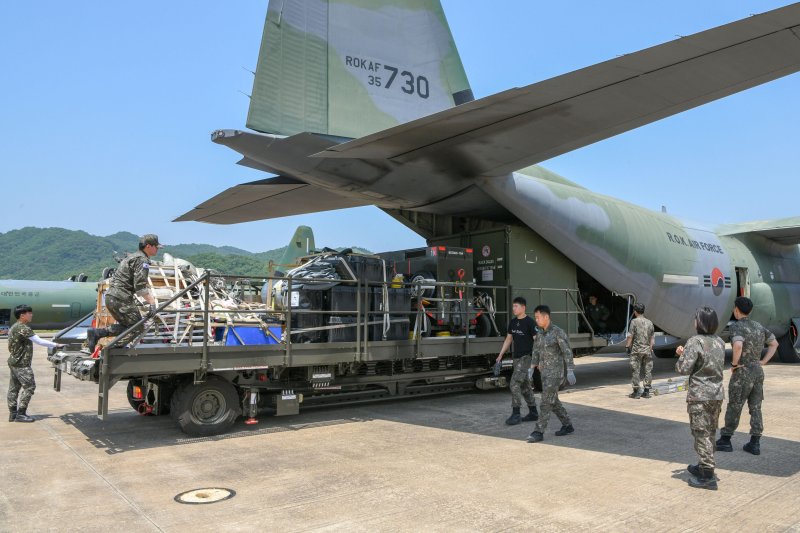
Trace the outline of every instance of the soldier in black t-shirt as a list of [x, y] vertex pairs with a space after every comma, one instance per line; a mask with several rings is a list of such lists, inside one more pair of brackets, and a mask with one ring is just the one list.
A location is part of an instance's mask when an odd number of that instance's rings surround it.
[[[514, 316], [509, 322], [507, 335], [496, 361], [501, 362], [504, 355], [513, 345], [513, 372], [510, 383], [510, 388], [512, 396], [512, 415], [505, 422], [509, 425], [516, 425], [523, 421], [538, 421], [538, 414], [533, 393], [531, 365], [531, 358], [536, 330], [535, 322], [532, 318], [526, 315], [526, 300], [520, 296], [513, 299], [512, 311]], [[520, 411], [523, 398], [529, 407], [529, 414], [521, 418]]]

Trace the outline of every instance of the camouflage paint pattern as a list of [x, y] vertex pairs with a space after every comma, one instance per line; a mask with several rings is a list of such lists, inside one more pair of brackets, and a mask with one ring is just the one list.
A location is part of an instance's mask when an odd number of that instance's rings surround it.
[[[502, 177], [485, 178], [469, 173], [469, 164], [459, 173], [459, 158], [470, 159], [456, 150], [405, 165], [395, 157], [386, 160], [332, 159], [311, 157], [337, 144], [444, 110], [471, 98], [468, 81], [439, 1], [435, 0], [271, 0], [268, 11], [247, 123], [249, 128], [276, 135], [249, 146], [247, 138], [238, 144], [232, 135], [224, 141], [257, 164], [255, 168], [270, 169], [387, 209], [413, 209], [469, 217], [489, 202], [480, 193], [460, 202], [454, 197], [471, 187], [483, 192], [608, 289], [623, 296], [630, 296], [650, 307], [649, 316], [659, 328], [672, 335], [686, 339], [694, 334], [692, 311], [705, 304], [716, 310], [723, 328], [737, 294], [737, 268], [747, 270], [747, 281], [740, 290], [756, 304], [753, 315], [778, 336], [787, 333], [790, 318], [800, 316], [800, 245], [782, 244], [751, 232], [765, 225], [710, 227], [683, 220], [587, 190], [536, 165]], [[800, 217], [783, 221], [785, 228], [800, 227]], [[326, 136], [295, 136], [290, 140], [279, 138], [307, 132]]]
[[269, 5], [246, 126], [255, 130], [287, 136], [303, 132], [326, 134], [346, 138], [356, 138], [449, 108], [471, 97], [470, 87], [439, 0], [388, 1], [308, 0], [303, 2], [289, 1], [272, 1]]
[[[694, 334], [693, 314], [689, 311], [704, 305], [714, 308], [720, 317], [730, 317], [736, 295], [736, 267], [746, 267], [750, 275], [750, 296], [756, 306], [753, 315], [767, 318], [771, 330], [780, 335], [788, 330], [788, 319], [800, 313], [800, 249], [798, 245], [779, 245], [766, 239], [750, 235], [750, 246], [744, 246], [738, 238], [720, 235], [698, 224], [685, 223], [673, 217], [554, 180], [515, 173], [507, 177], [479, 180], [480, 187], [607, 288], [622, 295], [630, 295], [650, 308], [649, 316], [662, 330], [679, 337], [688, 338]], [[776, 271], [781, 273], [780, 283], [765, 283], [763, 273], [770, 272], [777, 279]], [[721, 319], [720, 329], [726, 324]]]

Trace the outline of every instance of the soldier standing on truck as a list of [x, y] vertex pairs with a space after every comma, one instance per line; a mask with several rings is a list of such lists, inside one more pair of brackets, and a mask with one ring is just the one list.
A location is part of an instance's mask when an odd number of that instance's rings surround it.
[[535, 308], [534, 315], [540, 331], [537, 336], [532, 359], [532, 369], [535, 367], [539, 369], [542, 379], [541, 415], [534, 430], [528, 438], [529, 444], [542, 441], [551, 413], [555, 413], [562, 425], [561, 429], [555, 432], [555, 436], [564, 436], [574, 432], [574, 428], [566, 410], [561, 403], [558, 397], [558, 391], [564, 377], [564, 367], [567, 366], [567, 380], [570, 385], [574, 385], [576, 381], [572, 351], [566, 334], [562, 329], [551, 322], [551, 312], [549, 306], [541, 305]]
[[[150, 292], [148, 281], [150, 258], [157, 254], [158, 249], [162, 247], [159, 243], [158, 236], [153, 234], [146, 234], [140, 238], [138, 247], [139, 251], [123, 259], [114, 273], [105, 296], [105, 303], [106, 307], [117, 323], [107, 328], [89, 329], [87, 333], [88, 348], [90, 352], [94, 351], [97, 341], [101, 338], [120, 334], [141, 320], [142, 316], [139, 310], [135, 295], [140, 296], [150, 307], [149, 315], [155, 315], [155, 300]], [[135, 337], [142, 329], [134, 330], [120, 342], [124, 343]]]
[[[762, 367], [768, 363], [778, 349], [778, 343], [774, 335], [761, 324], [750, 319], [749, 315], [753, 308], [753, 302], [749, 298], [740, 297], [735, 300], [734, 315], [737, 321], [731, 326], [732, 362], [732, 372], [728, 388], [728, 403], [725, 415], [725, 425], [720, 432], [720, 438], [716, 443], [717, 451], [732, 452], [731, 438], [737, 428], [745, 400], [748, 404], [750, 415], [750, 440], [742, 449], [754, 455], [760, 455], [760, 438], [763, 432], [763, 421], [761, 407], [763, 396], [764, 373]], [[761, 355], [766, 344], [768, 349], [762, 360]]]
[[[626, 346], [628, 350], [632, 375], [632, 382], [633, 392], [629, 397], [636, 399], [650, 397], [650, 389], [652, 384], [653, 350], [655, 340], [653, 323], [648, 319], [644, 317], [645, 305], [637, 302], [633, 308], [635, 317], [630, 323]], [[644, 368], [644, 387], [641, 391], [642, 377], [640, 377]]]
[[[505, 422], [509, 425], [516, 425], [524, 421], [537, 421], [538, 415], [533, 390], [531, 364], [531, 359], [536, 332], [536, 327], [533, 319], [526, 314], [526, 300], [522, 297], [515, 297], [511, 306], [514, 316], [510, 321], [508, 327], [508, 333], [495, 363], [500, 363], [508, 350], [513, 344], [513, 372], [510, 383], [510, 387], [512, 398], [512, 414]], [[521, 417], [520, 411], [523, 398], [528, 406], [529, 412], [525, 417]]]
[[10, 378], [7, 397], [9, 412], [9, 422], [34, 422], [35, 419], [27, 414], [27, 408], [35, 390], [36, 385], [32, 368], [33, 343], [49, 348], [63, 348], [64, 344], [58, 344], [39, 338], [29, 326], [33, 317], [33, 312], [31, 307], [27, 305], [18, 305], [14, 310], [14, 315], [17, 321], [9, 330], [8, 339], [8, 347], [9, 353], [8, 364], [10, 372]]

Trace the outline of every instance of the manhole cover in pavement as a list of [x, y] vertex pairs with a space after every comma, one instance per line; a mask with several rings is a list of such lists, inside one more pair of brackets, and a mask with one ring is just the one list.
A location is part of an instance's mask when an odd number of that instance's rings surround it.
[[232, 498], [236, 494], [234, 490], [225, 488], [201, 488], [184, 492], [176, 495], [174, 499], [179, 503], [186, 504], [207, 504], [214, 503]]

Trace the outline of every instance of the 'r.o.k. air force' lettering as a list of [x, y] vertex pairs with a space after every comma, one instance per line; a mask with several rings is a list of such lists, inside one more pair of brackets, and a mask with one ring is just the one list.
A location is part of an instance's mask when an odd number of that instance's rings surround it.
[[699, 250], [704, 250], [710, 252], [724, 255], [726, 253], [721, 246], [717, 244], [696, 241], [687, 237], [685, 237], [666, 232], [667, 238], [671, 243], [688, 247]]

